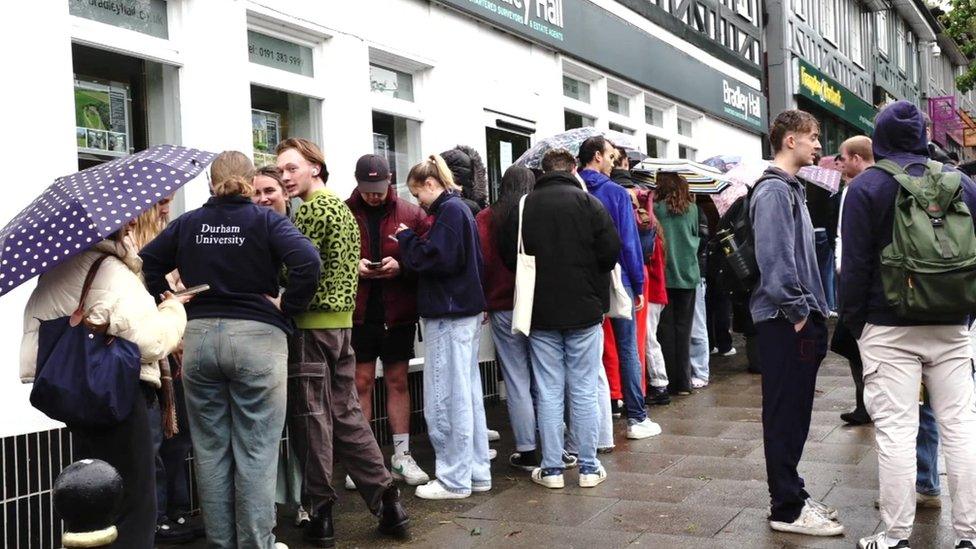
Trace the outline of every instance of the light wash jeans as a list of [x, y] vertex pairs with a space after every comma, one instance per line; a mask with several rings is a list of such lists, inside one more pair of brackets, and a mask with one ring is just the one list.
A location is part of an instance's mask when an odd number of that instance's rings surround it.
[[696, 289], [694, 312], [691, 335], [691, 343], [689, 355], [693, 378], [705, 382], [709, 381], [709, 358], [710, 352], [707, 328], [705, 299], [706, 286], [703, 278]]
[[496, 352], [500, 361], [502, 374], [505, 382], [507, 408], [514, 435], [516, 451], [521, 452], [536, 450], [536, 423], [533, 396], [534, 392], [528, 338], [521, 334], [511, 334], [512, 311], [495, 311], [490, 313], [491, 330]]
[[661, 315], [665, 305], [653, 303], [648, 303], [647, 324], [647, 332], [645, 354], [649, 384], [651, 387], [660, 388], [668, 386], [668, 377], [666, 369], [661, 345], [657, 338], [657, 333]]
[[424, 373], [424, 414], [428, 429], [428, 435], [435, 452], [435, 474], [438, 481], [450, 492], [469, 494], [473, 485], [480, 487], [491, 487], [491, 480], [488, 441], [481, 376], [478, 362], [480, 315], [465, 317], [423, 318], [426, 351]]
[[190, 320], [185, 333], [183, 377], [185, 394], [195, 459], [197, 486], [209, 547], [230, 549], [240, 547], [271, 549], [274, 545], [276, 469], [279, 445], [286, 413], [287, 342], [285, 333], [277, 327], [257, 321], [215, 318]]
[[587, 329], [554, 331], [544, 330], [533, 330], [529, 337], [534, 377], [538, 391], [537, 414], [542, 451], [541, 468], [564, 469], [562, 458], [564, 448], [563, 437], [564, 404], [567, 393], [569, 398], [571, 438], [578, 444], [580, 471], [593, 471], [601, 465], [596, 456], [599, 425], [598, 384], [599, 372], [603, 367], [600, 341], [602, 326], [598, 324]]
[[[645, 406], [642, 373], [638, 352], [636, 329], [636, 311], [632, 309], [630, 319], [610, 318], [616, 343], [622, 392], [629, 426], [641, 422], [647, 417]], [[627, 293], [634, 302], [634, 297], [631, 289], [627, 286]]]
[[917, 465], [916, 492], [926, 495], [937, 496], [941, 494], [938, 464], [939, 431], [934, 413], [930, 405], [926, 403], [919, 407], [919, 427], [916, 444]]

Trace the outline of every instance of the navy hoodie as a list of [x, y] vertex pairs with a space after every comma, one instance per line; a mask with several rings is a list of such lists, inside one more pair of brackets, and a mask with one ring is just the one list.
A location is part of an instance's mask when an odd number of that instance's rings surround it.
[[[158, 295], [169, 289], [165, 276], [174, 269], [179, 269], [181, 279], [187, 287], [208, 283], [212, 288], [195, 296], [186, 307], [187, 319], [220, 318], [251, 320], [272, 324], [291, 334], [293, 324], [289, 317], [305, 311], [318, 285], [321, 268], [318, 250], [295, 227], [288, 219], [268, 208], [257, 206], [244, 196], [212, 197], [204, 206], [186, 213], [169, 224], [163, 232], [140, 251], [147, 287], [153, 295]], [[264, 296], [279, 294], [279, 274], [283, 265], [288, 268], [288, 283], [281, 300], [281, 311]]]
[[476, 224], [472, 212], [458, 194], [444, 191], [434, 202], [428, 210], [435, 220], [424, 238], [408, 228], [397, 235], [400, 247], [401, 264], [418, 274], [417, 308], [421, 317], [428, 318], [473, 316], [485, 311], [487, 306], [482, 287], [483, 271], [483, 262]]
[[[886, 303], [880, 273], [880, 258], [882, 249], [891, 243], [894, 218], [894, 206], [899, 187], [894, 178], [879, 169], [867, 169], [851, 181], [844, 204], [842, 226], [841, 316], [845, 319], [855, 337], [859, 337], [865, 323], [887, 326], [904, 326], [938, 324], [931, 321], [915, 321], [899, 317]], [[873, 150], [876, 160], [886, 158], [903, 167], [915, 163], [923, 164], [928, 161], [928, 148], [923, 115], [916, 106], [906, 101], [898, 101], [885, 108], [877, 117], [873, 138]], [[971, 212], [976, 212], [976, 186], [967, 176], [962, 175], [962, 197]], [[926, 169], [921, 164], [907, 168], [911, 175], [919, 175]], [[962, 324], [967, 320], [961, 317], [941, 324]], [[949, 165], [944, 170], [954, 170]]]

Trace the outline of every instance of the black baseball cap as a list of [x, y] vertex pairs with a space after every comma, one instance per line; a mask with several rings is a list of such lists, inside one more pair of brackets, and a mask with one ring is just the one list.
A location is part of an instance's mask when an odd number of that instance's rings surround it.
[[372, 154], [366, 154], [359, 158], [356, 165], [355, 176], [358, 184], [358, 188], [361, 192], [378, 193], [385, 192], [389, 184], [390, 171], [388, 162], [383, 156]]

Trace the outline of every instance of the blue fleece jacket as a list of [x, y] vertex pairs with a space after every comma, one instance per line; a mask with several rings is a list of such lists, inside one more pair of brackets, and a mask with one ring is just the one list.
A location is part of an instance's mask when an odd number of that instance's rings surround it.
[[[186, 287], [209, 283], [211, 289], [198, 295], [186, 306], [187, 319], [210, 318], [227, 318], [259, 321], [277, 326], [287, 333], [292, 331], [293, 323], [289, 317], [305, 311], [317, 287], [321, 269], [318, 250], [294, 226], [288, 219], [267, 208], [255, 205], [245, 196], [210, 198], [204, 206], [186, 213], [169, 224], [158, 237], [143, 248], [140, 254], [147, 286], [153, 295], [158, 295], [169, 289], [165, 276], [177, 268]], [[281, 311], [264, 296], [279, 294], [279, 274], [283, 265], [289, 270], [288, 284], [281, 300]]]
[[418, 274], [417, 308], [421, 317], [428, 318], [472, 316], [485, 311], [487, 307], [482, 287], [483, 271], [483, 261], [476, 223], [470, 209], [458, 194], [445, 192], [433, 202], [428, 211], [434, 218], [434, 222], [424, 238], [408, 229], [396, 235], [400, 245], [401, 263], [408, 269]]
[[784, 318], [795, 324], [815, 313], [824, 318], [829, 314], [816, 258], [813, 227], [807, 207], [805, 189], [795, 177], [776, 167], [771, 167], [765, 172], [772, 177], [757, 184], [749, 204], [755, 245], [755, 255], [760, 274], [759, 281], [750, 299], [750, 312], [755, 323], [777, 318]]
[[625, 189], [605, 175], [594, 170], [584, 169], [578, 173], [585, 183], [589, 192], [595, 196], [604, 206], [609, 214], [619, 235], [622, 244], [619, 259], [623, 272], [624, 281], [629, 285], [635, 297], [643, 294], [644, 278], [642, 251], [630, 194]]
[[[887, 326], [905, 326], [938, 324], [931, 321], [920, 322], [898, 317], [892, 308], [887, 305], [881, 280], [880, 267], [881, 250], [892, 242], [895, 200], [900, 186], [893, 177], [878, 169], [867, 169], [851, 181], [844, 204], [842, 224], [841, 314], [855, 336], [859, 337], [865, 323]], [[907, 169], [910, 174], [919, 175], [925, 170], [924, 163], [928, 161], [928, 146], [923, 115], [916, 106], [906, 101], [898, 101], [885, 108], [877, 117], [873, 138], [873, 151], [876, 160], [886, 158]], [[971, 212], [976, 212], [976, 186], [967, 176], [962, 175], [962, 197]], [[941, 324], [963, 324], [967, 319], [959, 318]], [[954, 170], [949, 165], [944, 170]]]

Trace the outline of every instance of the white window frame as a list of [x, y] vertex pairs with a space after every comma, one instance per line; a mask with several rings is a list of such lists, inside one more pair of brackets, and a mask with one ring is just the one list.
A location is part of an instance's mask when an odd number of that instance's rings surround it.
[[[323, 91], [326, 76], [329, 72], [325, 64], [324, 48], [327, 41], [331, 36], [322, 28], [299, 20], [285, 19], [276, 19], [261, 10], [254, 4], [249, 4], [247, 14], [247, 30], [255, 32], [308, 47], [312, 49], [312, 76], [302, 75], [251, 62], [248, 63], [248, 75], [250, 84], [307, 97], [321, 101], [325, 99]], [[278, 12], [271, 12], [275, 16], [279, 16]]]
[[835, 46], [838, 44], [837, 37], [837, 0], [821, 0], [821, 34], [823, 38]]
[[887, 60], [889, 57], [889, 47], [888, 22], [888, 11], [877, 11], [875, 15], [876, 40], [879, 53]]
[[904, 22], [899, 17], [896, 21], [896, 30], [895, 55], [896, 65], [898, 69], [903, 75], [907, 73], [906, 52], [906, 31]]
[[565, 72], [561, 75], [563, 79], [568, 78], [579, 82], [587, 86], [587, 94], [589, 98], [589, 101], [585, 101], [566, 95], [563, 91], [562, 95], [565, 99], [569, 99], [575, 101], [588, 104], [592, 104], [593, 100], [593, 92], [594, 86], [592, 81], [582, 78], [570, 73]]
[[75, 43], [179, 67], [184, 65], [183, 55], [178, 46], [183, 36], [182, 32], [185, 6], [184, 2], [167, 1], [167, 39], [162, 38], [69, 14], [71, 42]]
[[792, 5], [794, 14], [802, 20], [806, 21], [807, 17], [805, 6], [805, 0], [791, 0]]
[[852, 13], [850, 29], [850, 56], [852, 61], [861, 68], [864, 68], [863, 44], [863, 14], [858, 6], [852, 6]]
[[368, 64], [377, 65], [412, 75], [413, 93], [413, 100], [402, 99], [371, 91], [368, 79], [368, 66], [365, 85], [370, 98], [371, 110], [377, 111], [420, 122], [424, 120], [423, 100], [424, 96], [424, 84], [427, 73], [433, 66], [432, 62], [417, 56], [408, 57], [376, 44], [370, 44]]
[[[600, 114], [607, 112], [604, 99], [602, 108], [597, 107], [594, 98], [599, 96], [606, 91], [606, 86], [600, 85], [604, 77], [601, 73], [563, 57], [562, 62], [562, 69], [559, 81], [559, 93], [562, 98], [562, 108], [595, 120], [593, 125], [597, 128], [606, 117]], [[565, 96], [562, 92], [562, 75], [588, 83], [590, 87], [590, 99], [589, 103]]]

